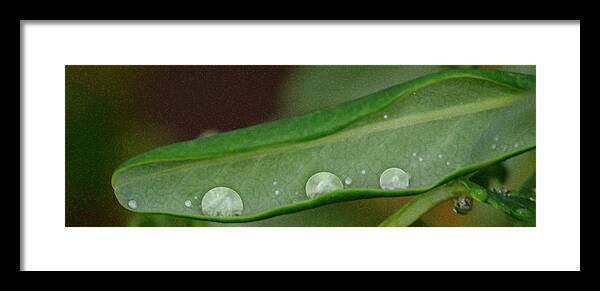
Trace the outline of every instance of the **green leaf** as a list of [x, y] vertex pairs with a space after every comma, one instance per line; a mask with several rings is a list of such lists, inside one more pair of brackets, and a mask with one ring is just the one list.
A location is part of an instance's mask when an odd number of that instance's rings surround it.
[[462, 186], [459, 184], [454, 183], [451, 185], [439, 187], [423, 194], [421, 194], [411, 200], [398, 211], [382, 222], [379, 226], [382, 227], [404, 227], [412, 225], [414, 223], [422, 216], [434, 207], [445, 201], [459, 196], [467, 192], [466, 187]]
[[522, 221], [531, 222], [535, 222], [536, 207], [535, 198], [531, 197], [528, 193], [515, 191], [514, 192], [498, 190], [488, 189], [470, 181], [463, 181], [463, 184], [469, 189], [471, 196], [481, 202], [487, 203], [493, 207], [502, 211], [514, 218]]
[[[516, 73], [470, 69], [463, 70], [458, 69], [430, 74], [371, 94], [361, 98], [299, 116], [166, 146], [142, 154], [127, 161], [117, 168], [112, 177], [112, 184], [119, 203], [127, 209], [129, 200], [135, 200], [138, 206], [131, 211], [168, 214], [222, 222], [240, 222], [257, 220], [341, 201], [378, 197], [414, 195], [428, 191], [453, 179], [535, 148], [535, 76]], [[200, 201], [208, 190], [221, 186], [234, 189], [243, 200], [243, 210], [240, 216], [207, 216], [202, 213]], [[324, 171], [331, 172], [344, 181], [348, 176], [353, 181], [343, 189], [320, 195], [310, 199], [305, 195], [305, 183], [311, 175]], [[379, 188], [379, 175], [389, 167], [399, 167], [411, 175], [409, 189], [383, 190]], [[191, 207], [184, 206], [187, 199], [192, 202]]]

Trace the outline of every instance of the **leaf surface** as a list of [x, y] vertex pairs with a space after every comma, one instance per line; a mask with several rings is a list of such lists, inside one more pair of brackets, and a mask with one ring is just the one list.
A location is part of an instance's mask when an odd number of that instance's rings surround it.
[[[506, 72], [470, 69], [464, 70], [448, 70], [420, 77], [354, 100], [295, 117], [166, 146], [142, 154], [127, 161], [117, 168], [111, 181], [120, 205], [137, 212], [160, 213], [224, 222], [239, 222], [256, 220], [336, 202], [377, 197], [413, 195], [428, 191], [448, 181], [510, 157], [535, 148], [535, 76]], [[215, 187], [227, 187], [237, 191], [243, 202], [243, 209], [240, 216], [207, 216], [203, 214], [201, 202], [206, 192]], [[310, 198], [306, 195], [305, 184], [314, 173], [326, 171], [335, 174], [344, 183], [342, 189]], [[391, 167], [401, 168], [411, 176], [408, 189], [384, 190], [380, 188], [380, 173]], [[129, 205], [131, 199], [136, 201], [134, 210]]]

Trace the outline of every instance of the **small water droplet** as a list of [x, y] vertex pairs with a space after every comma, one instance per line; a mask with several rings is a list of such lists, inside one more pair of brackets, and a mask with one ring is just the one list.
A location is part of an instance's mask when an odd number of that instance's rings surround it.
[[343, 185], [340, 179], [334, 174], [327, 172], [320, 172], [311, 176], [308, 180], [306, 184], [306, 193], [309, 198], [312, 198], [318, 195], [335, 191], [343, 189]]
[[404, 189], [408, 187], [410, 178], [410, 175], [403, 170], [399, 168], [389, 168], [382, 173], [380, 177], [380, 187], [385, 190]]
[[277, 189], [274, 193], [276, 194], [274, 195], [279, 195], [280, 193], [279, 189], [278, 191]]
[[366, 174], [366, 171], [365, 170], [361, 170], [361, 174], [364, 174], [362, 175]]
[[275, 180], [272, 184], [274, 185], [272, 186], [276, 186], [278, 182], [276, 181]]
[[194, 199], [198, 199], [198, 197], [196, 196], [194, 196]]
[[494, 138], [495, 141], [498, 141], [499, 139], [498, 135], [497, 137], [496, 135]]
[[471, 209], [472, 208], [473, 200], [471, 197], [461, 196], [454, 200], [454, 206], [453, 211], [458, 214], [462, 215], [466, 215]]
[[447, 166], [450, 166], [451, 163], [448, 161], [446, 163]]
[[517, 143], [515, 143], [514, 146], [516, 148], [520, 145]]
[[438, 154], [438, 158], [441, 159], [443, 158], [443, 155], [442, 154]]
[[529, 210], [524, 208], [520, 208], [515, 211], [515, 215], [521, 218], [528, 218], [533, 216], [533, 213]]
[[350, 177], [346, 177], [344, 181], [346, 185], [350, 185], [352, 183], [352, 179]]
[[388, 115], [387, 114], [383, 116], [384, 119], [388, 119]]
[[243, 203], [241, 198], [237, 192], [232, 189], [225, 187], [215, 187], [207, 192], [202, 199], [202, 211], [205, 215], [214, 216], [233, 216], [240, 215], [243, 210]]
[[137, 204], [136, 200], [132, 200], [134, 199], [128, 201], [128, 206], [133, 209], [136, 209], [137, 208]]
[[185, 206], [189, 208], [193, 207], [192, 206], [192, 201], [190, 200], [186, 200], [184, 203]]
[[496, 149], [497, 145], [496, 144], [492, 144], [491, 148], [494, 149]]
[[412, 155], [414, 156], [412, 157], [416, 157], [417, 155], [417, 153], [415, 151]]
[[420, 157], [418, 158], [419, 162], [422, 162], [424, 160], [422, 159], [424, 158]]

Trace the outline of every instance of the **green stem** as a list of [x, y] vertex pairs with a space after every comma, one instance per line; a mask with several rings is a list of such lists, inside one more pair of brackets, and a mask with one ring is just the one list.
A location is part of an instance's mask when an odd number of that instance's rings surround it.
[[445, 201], [467, 193], [467, 188], [460, 183], [452, 182], [417, 196], [411, 200], [394, 214], [389, 217], [378, 226], [382, 227], [396, 227], [409, 226], [437, 205]]

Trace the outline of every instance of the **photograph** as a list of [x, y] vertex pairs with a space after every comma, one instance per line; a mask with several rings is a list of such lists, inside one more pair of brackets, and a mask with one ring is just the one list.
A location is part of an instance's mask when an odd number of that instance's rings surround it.
[[21, 20], [21, 116], [20, 271], [580, 271], [580, 19], [535, 21], [370, 20], [366, 21], [304, 20], [79, 20], [75, 21]]
[[67, 64], [65, 68], [65, 227], [536, 227], [536, 65], [459, 64], [446, 65], [389, 65], [89, 65]]

